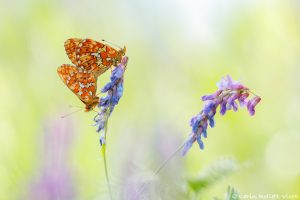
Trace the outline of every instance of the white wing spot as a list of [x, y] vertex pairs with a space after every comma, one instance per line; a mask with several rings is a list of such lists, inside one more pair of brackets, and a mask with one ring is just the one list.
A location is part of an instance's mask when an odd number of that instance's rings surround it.
[[82, 89], [83, 88], [85, 87], [84, 84], [83, 85], [80, 81], [79, 84]]
[[96, 57], [100, 57], [100, 54], [98, 53], [91, 53], [91, 55]]

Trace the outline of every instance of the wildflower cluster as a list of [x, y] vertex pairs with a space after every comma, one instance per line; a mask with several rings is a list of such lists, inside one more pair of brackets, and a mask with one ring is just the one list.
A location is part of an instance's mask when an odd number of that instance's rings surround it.
[[[113, 70], [110, 78], [110, 82], [105, 85], [100, 92], [104, 93], [108, 93], [107, 94], [106, 96], [101, 98], [98, 105], [99, 111], [95, 117], [94, 120], [96, 122], [95, 126], [97, 126], [97, 132], [99, 132], [106, 128], [105, 127], [107, 123], [107, 121], [114, 108], [118, 103], [123, 94], [123, 77], [126, 67], [128, 59], [128, 57], [124, 56], [121, 61], [119, 65]], [[100, 144], [103, 145], [105, 142], [105, 138], [101, 136], [100, 140]]]
[[205, 101], [206, 103], [202, 111], [191, 119], [190, 125], [192, 128], [192, 132], [190, 135], [183, 148], [183, 154], [184, 156], [196, 140], [201, 150], [205, 148], [201, 137], [207, 138], [207, 130], [208, 124], [212, 129], [215, 124], [214, 117], [216, 113], [218, 106], [220, 106], [220, 114], [223, 115], [225, 114], [227, 110], [232, 110], [236, 112], [238, 110], [238, 106], [237, 101], [238, 101], [241, 107], [246, 105], [250, 115], [253, 116], [255, 113], [255, 106], [260, 102], [261, 98], [255, 95], [252, 99], [248, 99], [251, 92], [250, 90], [239, 82], [232, 80], [229, 74], [227, 77], [222, 79], [217, 85], [219, 89], [214, 93], [210, 95], [206, 95], [202, 97], [202, 101]]

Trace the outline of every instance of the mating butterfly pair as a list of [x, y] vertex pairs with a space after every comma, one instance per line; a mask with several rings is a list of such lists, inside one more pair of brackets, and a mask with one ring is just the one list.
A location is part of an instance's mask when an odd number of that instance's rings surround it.
[[126, 47], [119, 50], [116, 50], [108, 45], [100, 42], [95, 41], [91, 39], [82, 39], [73, 38], [66, 40], [64, 45], [67, 55], [74, 65], [64, 64], [57, 69], [58, 74], [62, 80], [71, 91], [76, 94], [79, 99], [86, 105], [85, 111], [89, 111], [93, 109], [99, 102], [99, 97], [96, 96], [97, 78], [108, 69], [113, 66], [117, 66], [121, 62], [122, 56], [125, 56]]

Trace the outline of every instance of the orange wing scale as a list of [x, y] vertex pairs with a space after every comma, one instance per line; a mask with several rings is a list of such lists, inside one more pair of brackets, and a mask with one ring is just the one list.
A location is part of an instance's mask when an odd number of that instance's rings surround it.
[[72, 38], [65, 41], [65, 50], [69, 58], [74, 65], [64, 64], [57, 69], [58, 74], [62, 80], [71, 91], [78, 96], [78, 97], [86, 106], [86, 111], [90, 111], [97, 105], [99, 101], [99, 97], [96, 96], [97, 79], [99, 75], [103, 73], [112, 66], [118, 65], [121, 61], [123, 55], [125, 55], [126, 48], [121, 49], [118, 51], [111, 47], [107, 45], [100, 42], [95, 41], [91, 39], [84, 39]]
[[83, 40], [81, 39], [74, 38], [66, 40], [64, 44], [65, 48], [65, 50], [69, 58], [75, 66], [76, 64], [77, 66], [76, 54], [76, 50], [78, 46], [78, 44]]
[[119, 60], [120, 62], [122, 55], [118, 55], [116, 50], [113, 48], [105, 44], [90, 39], [86, 39], [81, 41], [78, 45], [78, 47], [76, 53], [76, 57], [78, 65], [78, 66], [91, 71], [97, 76], [101, 75], [103, 73], [113, 65], [118, 63], [115, 61]]
[[62, 80], [71, 91], [78, 96], [79, 99], [85, 104], [86, 104], [86, 111], [88, 111], [94, 108], [97, 104], [99, 100], [100, 99], [96, 96], [97, 80], [92, 74], [84, 73], [79, 73], [78, 69], [76, 66], [65, 64], [62, 65], [62, 66], [57, 69], [57, 71], [59, 75]]

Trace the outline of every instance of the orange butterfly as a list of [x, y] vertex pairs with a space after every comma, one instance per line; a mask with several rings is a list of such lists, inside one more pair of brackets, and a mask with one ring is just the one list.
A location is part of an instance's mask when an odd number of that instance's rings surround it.
[[58, 74], [62, 80], [71, 91], [76, 94], [79, 99], [86, 105], [85, 110], [86, 112], [91, 110], [97, 105], [99, 101], [99, 97], [96, 96], [97, 78], [108, 69], [113, 66], [117, 66], [121, 62], [122, 56], [124, 56], [126, 51], [126, 47], [119, 50], [116, 50], [108, 45], [100, 42], [95, 41], [91, 39], [83, 39], [71, 38], [66, 41], [64, 46], [68, 56], [74, 65], [64, 64], [57, 69]]

